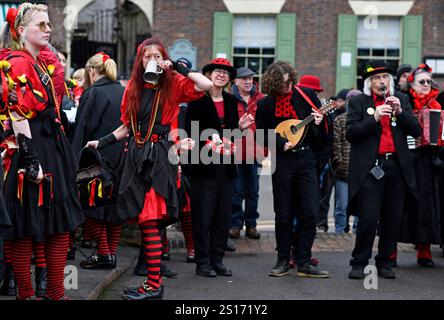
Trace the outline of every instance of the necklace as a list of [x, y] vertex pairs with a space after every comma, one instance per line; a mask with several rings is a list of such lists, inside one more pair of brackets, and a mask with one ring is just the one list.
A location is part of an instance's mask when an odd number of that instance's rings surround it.
[[136, 122], [137, 122], [137, 116], [134, 111], [131, 115], [131, 125], [134, 135], [135, 141], [138, 147], [142, 148], [151, 137], [154, 127], [158, 112], [160, 99], [160, 90], [156, 89], [156, 91], [154, 99], [153, 108], [151, 113], [150, 118], [147, 135], [142, 139], [141, 135], [140, 130], [138, 130]]

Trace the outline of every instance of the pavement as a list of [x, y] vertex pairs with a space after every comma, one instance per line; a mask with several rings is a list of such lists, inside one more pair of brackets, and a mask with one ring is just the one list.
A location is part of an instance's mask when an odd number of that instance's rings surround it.
[[[165, 300], [274, 300], [311, 300], [316, 299], [339, 300], [368, 300], [379, 299], [383, 300], [444, 299], [444, 282], [442, 281], [444, 273], [444, 261], [441, 257], [441, 249], [435, 245], [432, 249], [436, 264], [435, 269], [425, 269], [417, 267], [414, 246], [402, 243], [398, 247], [399, 252], [398, 261], [399, 266], [396, 270], [398, 279], [394, 280], [377, 279], [377, 290], [364, 289], [364, 281], [348, 280], [347, 275], [350, 269], [348, 264], [354, 243], [354, 235], [340, 235], [325, 233], [318, 233], [313, 249], [313, 256], [321, 261], [321, 269], [331, 272], [331, 279], [309, 279], [296, 277], [296, 271], [292, 269], [290, 277], [272, 278], [268, 274], [276, 261], [274, 232], [262, 230], [262, 236], [260, 241], [243, 238], [235, 240], [237, 251], [233, 253], [227, 253], [223, 262], [233, 270], [233, 277], [219, 277], [212, 279], [200, 277], [195, 274], [195, 265], [185, 263], [186, 251], [183, 247], [181, 234], [170, 228], [169, 233], [171, 248], [171, 260], [164, 262], [171, 269], [180, 273], [175, 279], [165, 279]], [[138, 286], [144, 281], [143, 277], [134, 276], [130, 271], [124, 274], [98, 298], [102, 300], [121, 300], [122, 288]]]
[[[354, 281], [347, 279], [348, 265], [355, 238], [353, 234], [338, 235], [333, 233], [318, 232], [313, 248], [313, 256], [319, 259], [321, 269], [330, 271], [331, 279], [309, 279], [296, 277], [296, 270], [291, 270], [291, 275], [283, 278], [274, 278], [267, 276], [276, 261], [274, 232], [271, 226], [262, 224], [258, 228], [261, 233], [261, 240], [246, 239], [242, 234], [240, 239], [234, 240], [237, 250], [233, 253], [227, 253], [224, 261], [233, 271], [233, 277], [226, 278], [222, 277], [211, 279], [199, 277], [195, 273], [195, 265], [186, 263], [186, 252], [182, 233], [174, 227], [167, 229], [170, 245], [171, 260], [164, 262], [171, 269], [180, 273], [175, 279], [165, 279], [165, 300], [311, 300], [316, 299], [339, 300], [367, 300], [380, 299], [384, 300], [437, 299], [444, 299], [444, 260], [441, 256], [441, 249], [436, 246], [431, 247], [436, 265], [435, 269], [425, 269], [417, 267], [414, 246], [407, 244], [399, 244], [397, 280], [377, 279], [378, 290], [365, 290], [363, 281]], [[132, 271], [135, 265], [139, 248], [120, 246], [118, 250], [118, 267], [113, 270], [84, 270], [79, 267], [79, 263], [83, 258], [82, 251], [87, 257], [93, 250], [82, 249], [77, 252], [75, 261], [69, 263], [78, 274], [78, 284], [77, 289], [66, 291], [66, 295], [75, 300], [120, 300], [123, 287], [140, 285], [145, 278], [132, 275]], [[0, 297], [0, 300], [15, 300], [9, 297]]]

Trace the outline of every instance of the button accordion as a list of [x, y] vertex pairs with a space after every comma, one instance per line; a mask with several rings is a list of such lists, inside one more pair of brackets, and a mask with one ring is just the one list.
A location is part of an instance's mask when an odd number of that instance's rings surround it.
[[422, 129], [422, 133], [420, 137], [415, 139], [409, 135], [407, 138], [409, 149], [414, 149], [425, 146], [444, 146], [443, 126], [444, 122], [444, 111], [435, 109], [423, 109], [418, 111], [414, 111], [414, 114], [417, 118]]

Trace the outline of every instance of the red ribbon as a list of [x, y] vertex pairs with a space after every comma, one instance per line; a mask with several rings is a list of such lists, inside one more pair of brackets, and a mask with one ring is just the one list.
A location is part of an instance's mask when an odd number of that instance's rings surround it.
[[8, 81], [4, 75], [3, 70], [2, 72], [1, 70], [0, 75], [2, 82], [2, 100], [5, 104], [7, 106], [9, 102], [9, 90]]
[[23, 207], [23, 188], [25, 176], [25, 173], [22, 171], [21, 170], [18, 174], [18, 181], [17, 192], [17, 196], [20, 201], [20, 202]]
[[110, 58], [111, 57], [103, 52], [100, 52], [98, 53], [102, 55], [102, 60], [105, 65], [105, 62], [109, 60]]
[[44, 200], [44, 196], [43, 198], [44, 194], [43, 185], [44, 182], [42, 181], [39, 185], [39, 194], [38, 205], [39, 207], [43, 206]]
[[11, 32], [12, 35], [14, 39], [18, 39], [18, 37], [17, 33], [15, 29], [15, 24], [18, 13], [18, 9], [14, 8], [9, 8], [6, 18], [7, 23], [8, 22]]
[[94, 207], [95, 205], [95, 198], [96, 188], [96, 184], [97, 180], [95, 179], [94, 179], [91, 185], [89, 201], [89, 205], [90, 207]]

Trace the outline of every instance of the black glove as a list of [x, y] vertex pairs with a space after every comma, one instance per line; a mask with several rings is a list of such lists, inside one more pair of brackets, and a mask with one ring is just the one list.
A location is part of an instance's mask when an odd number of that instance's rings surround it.
[[99, 139], [99, 142], [97, 148], [99, 150], [104, 148], [117, 142], [117, 139], [113, 133], [111, 133], [106, 136]]
[[177, 62], [173, 62], [173, 69], [179, 73], [186, 77], [188, 77], [188, 76], [191, 71], [190, 69], [181, 63]]
[[40, 165], [38, 157], [33, 148], [32, 143], [32, 139], [28, 138], [23, 134], [18, 134], [17, 138], [17, 142], [19, 147], [19, 153], [23, 156], [25, 164], [26, 176], [31, 182], [37, 183], [39, 173]]

